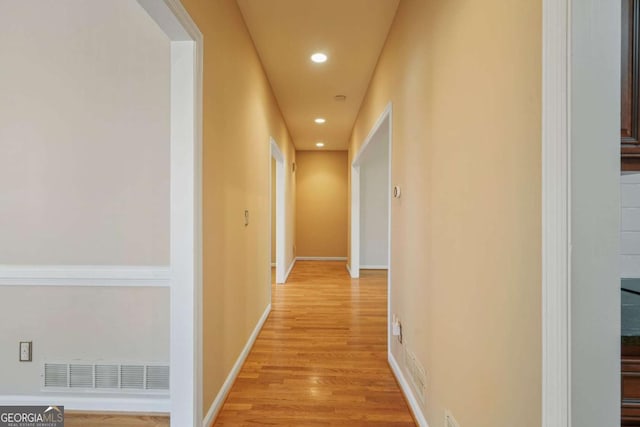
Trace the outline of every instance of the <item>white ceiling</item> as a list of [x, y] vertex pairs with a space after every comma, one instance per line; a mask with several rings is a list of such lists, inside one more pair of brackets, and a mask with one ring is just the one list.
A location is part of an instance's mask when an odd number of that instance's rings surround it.
[[[346, 150], [353, 125], [400, 0], [237, 0], [297, 149], [302, 150], [316, 150], [315, 143], [321, 141], [325, 143], [324, 150]], [[311, 54], [320, 51], [330, 56], [325, 64], [315, 64], [310, 59]], [[328, 121], [321, 126], [313, 122], [316, 117], [323, 117]], [[346, 101], [341, 102], [334, 100], [334, 95], [346, 95]]]

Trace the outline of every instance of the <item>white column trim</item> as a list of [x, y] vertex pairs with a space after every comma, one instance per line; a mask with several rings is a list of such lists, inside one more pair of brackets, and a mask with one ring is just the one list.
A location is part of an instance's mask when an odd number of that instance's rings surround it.
[[203, 418], [202, 401], [202, 181], [202, 100], [203, 74], [203, 36], [179, 0], [137, 0], [169, 38], [171, 45], [171, 152], [170, 167], [171, 171], [170, 234], [171, 281], [170, 294], [170, 376], [171, 424], [182, 426], [201, 426]]
[[270, 164], [272, 157], [276, 162], [276, 246], [276, 284], [284, 284], [288, 276], [285, 271], [285, 253], [286, 231], [286, 216], [285, 193], [285, 170], [284, 157], [282, 152], [274, 139], [270, 136], [270, 153], [271, 151]]
[[570, 110], [570, 0], [543, 0], [542, 104], [542, 371], [542, 426], [547, 427], [567, 427], [571, 425], [571, 409], [570, 298], [571, 294], [570, 279]]

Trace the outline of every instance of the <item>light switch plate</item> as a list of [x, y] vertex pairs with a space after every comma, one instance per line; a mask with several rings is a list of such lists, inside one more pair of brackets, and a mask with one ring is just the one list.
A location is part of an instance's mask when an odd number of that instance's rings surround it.
[[22, 362], [31, 362], [32, 360], [32, 342], [30, 341], [22, 341], [24, 342], [20, 342], [19, 351], [19, 361]]

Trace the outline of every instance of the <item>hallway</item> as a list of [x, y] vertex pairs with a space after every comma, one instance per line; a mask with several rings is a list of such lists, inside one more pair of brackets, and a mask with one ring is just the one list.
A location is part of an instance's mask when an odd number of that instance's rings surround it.
[[366, 425], [403, 426], [414, 425], [409, 409], [387, 363], [386, 332], [386, 271], [363, 271], [360, 280], [351, 280], [342, 262], [298, 261], [286, 285], [273, 285], [272, 310], [215, 423], [220, 426], [258, 425]]

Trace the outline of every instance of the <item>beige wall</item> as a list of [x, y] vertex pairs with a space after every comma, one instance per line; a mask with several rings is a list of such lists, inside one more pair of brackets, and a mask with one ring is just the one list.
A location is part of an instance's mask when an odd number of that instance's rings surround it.
[[62, 4], [0, 0], [0, 49], [2, 56], [0, 87], [0, 167], [0, 258], [0, 264], [55, 265], [167, 265], [169, 261], [169, 162], [170, 44], [166, 36], [137, 3], [125, 0], [96, 4], [82, 0], [66, 0]]
[[[0, 103], [0, 266], [17, 264], [36, 269], [43, 264], [49, 270], [69, 265], [84, 265], [89, 272], [92, 265], [165, 265], [169, 263], [169, 130], [170, 44], [166, 36], [136, 2], [125, 0], [102, 2], [67, 0], [63, 2], [19, 2], [0, 0], [0, 45], [1, 59]], [[0, 395], [39, 395], [44, 384], [41, 375], [43, 362], [102, 361], [109, 363], [169, 363], [169, 289], [156, 287], [98, 286], [66, 286], [64, 281], [58, 286], [0, 286]], [[33, 341], [33, 363], [19, 363], [17, 355], [18, 341]]]
[[[427, 370], [425, 413], [430, 423], [441, 426], [445, 407], [450, 409], [461, 425], [478, 427], [539, 426], [541, 422], [541, 258], [540, 152], [541, 121], [541, 1], [515, 2], [504, 0], [453, 2], [446, 0], [403, 0], [353, 131], [350, 153], [354, 155], [388, 102], [393, 102], [392, 184], [402, 186], [402, 199], [392, 201], [392, 310], [402, 320], [405, 343]], [[404, 370], [402, 350], [394, 338], [391, 351]]]
[[348, 173], [348, 151], [298, 151], [296, 156], [297, 160], [296, 178], [297, 182], [296, 211], [296, 240], [297, 256], [304, 257], [347, 257], [347, 247], [348, 221], [347, 215], [348, 193], [347, 185]]
[[[293, 237], [295, 185], [290, 165], [295, 159], [295, 150], [235, 0], [182, 0], [204, 37], [203, 152], [203, 226], [204, 276], [203, 293], [204, 409], [206, 413], [270, 300], [270, 164], [271, 160], [269, 136], [276, 140], [285, 158], [285, 170], [287, 225], [286, 262], [293, 259]], [[244, 209], [250, 210], [250, 225], [244, 226]]]

